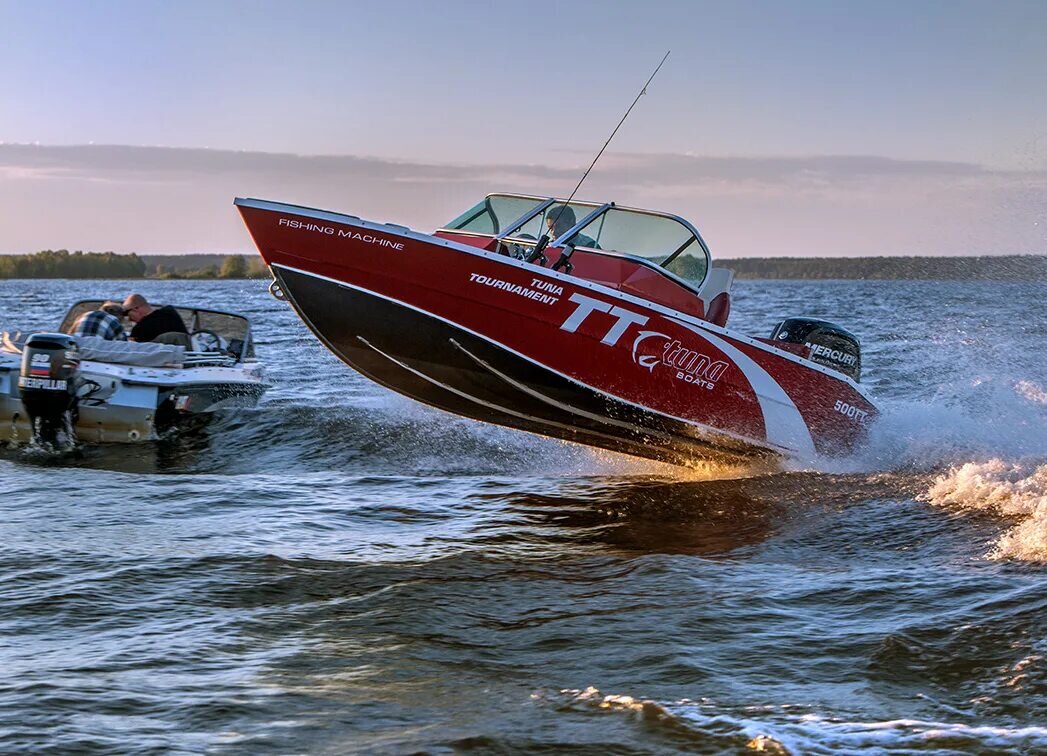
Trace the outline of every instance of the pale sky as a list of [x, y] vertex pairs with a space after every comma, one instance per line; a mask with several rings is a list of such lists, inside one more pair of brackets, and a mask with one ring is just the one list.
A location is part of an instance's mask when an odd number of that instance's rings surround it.
[[47, 247], [144, 252], [252, 252], [251, 243], [230, 203], [237, 194], [305, 204], [430, 230], [491, 190], [567, 195], [666, 49], [673, 53], [578, 196], [678, 212], [701, 228], [715, 256], [1046, 253], [1047, 238], [1047, 2], [552, 2], [52, 2], [0, 0], [0, 252], [28, 252]]

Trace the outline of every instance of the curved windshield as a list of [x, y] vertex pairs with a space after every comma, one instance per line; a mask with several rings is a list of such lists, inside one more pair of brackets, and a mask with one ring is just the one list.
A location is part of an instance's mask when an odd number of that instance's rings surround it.
[[584, 202], [572, 202], [568, 204], [557, 202], [544, 209], [543, 211], [511, 231], [508, 237], [517, 240], [536, 239], [544, 234], [549, 235], [550, 240], [554, 240], [574, 227], [578, 221], [593, 212], [600, 205]]
[[[220, 343], [228, 344], [240, 357], [254, 357], [254, 349], [248, 320], [243, 316], [224, 312], [173, 305], [190, 332], [209, 331], [220, 337]], [[66, 314], [58, 329], [63, 333], [71, 333], [78, 318], [85, 313], [94, 310], [100, 309], [103, 303], [101, 300], [85, 300], [74, 304]], [[153, 303], [157, 308], [161, 305]]]
[[689, 246], [669, 263], [663, 266], [668, 271], [681, 278], [691, 281], [700, 282], [705, 279], [708, 266], [708, 261], [706, 255], [699, 245], [695, 242]]
[[444, 227], [449, 230], [458, 230], [484, 234], [498, 235], [527, 213], [533, 210], [547, 200], [541, 198], [523, 197], [504, 195], [491, 195], [453, 220]]
[[[694, 230], [678, 217], [645, 211], [586, 202], [565, 202], [546, 198], [494, 193], [446, 225], [443, 229], [500, 237], [499, 252], [524, 259], [540, 237], [547, 234], [550, 240], [579, 247], [644, 258], [680, 278], [700, 283], [705, 279], [709, 266], [708, 252]], [[589, 221], [584, 220], [598, 210], [602, 211]], [[565, 238], [580, 223], [586, 224]]]
[[671, 260], [664, 268], [682, 278], [699, 281], [705, 278], [708, 262], [705, 251], [690, 228], [675, 218], [618, 208], [611, 208], [594, 219], [568, 241], [580, 247], [587, 247], [647, 258], [660, 265], [666, 260]]

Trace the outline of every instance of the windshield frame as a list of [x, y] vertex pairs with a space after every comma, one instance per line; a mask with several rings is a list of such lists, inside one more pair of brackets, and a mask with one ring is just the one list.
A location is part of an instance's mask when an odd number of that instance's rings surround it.
[[[228, 317], [242, 322], [244, 329], [240, 351], [236, 362], [245, 362], [255, 356], [252, 325], [249, 318], [241, 314], [207, 307], [198, 307], [173, 304], [187, 326], [187, 330], [191, 333], [198, 329], [200, 313]], [[83, 299], [72, 304], [66, 312], [59, 326], [59, 332], [68, 333], [79, 316], [88, 311], [99, 309], [105, 300], [97, 299]], [[158, 309], [163, 304], [154, 304]]]
[[[585, 216], [573, 226], [549, 244], [555, 247], [563, 246], [574, 236], [608, 210], [616, 206], [612, 203], [606, 203], [597, 207]], [[584, 249], [590, 249], [586, 247], [580, 247]]]
[[557, 200], [551, 197], [540, 204], [517, 219], [502, 232], [495, 237], [499, 241], [511, 236], [512, 233], [520, 228], [535, 217], [543, 212]]
[[[708, 278], [713, 265], [712, 256], [707, 244], [695, 226], [681, 216], [671, 213], [619, 205], [613, 202], [601, 204], [587, 201], [579, 201], [571, 199], [571, 205], [591, 206], [595, 209], [558, 238], [550, 242], [550, 246], [560, 246], [573, 235], [611, 209], [672, 220], [680, 224], [693, 235], [693, 239], [681, 245], [659, 263], [635, 254], [619, 252], [609, 253], [615, 256], [644, 261], [648, 264], [661, 269], [670, 279], [684, 284], [690, 289], [699, 290]], [[506, 227], [505, 231], [495, 234], [465, 231], [442, 227], [437, 232], [457, 233], [490, 238], [500, 241], [513, 239], [514, 232], [555, 203], [567, 204], [569, 200], [555, 197], [504, 192], [493, 192], [483, 198], [488, 203], [492, 197], [535, 200], [540, 203]], [[687, 282], [666, 268], [692, 246], [696, 240], [705, 258], [705, 275], [697, 285]], [[599, 253], [609, 254], [606, 250], [594, 250]], [[587, 247], [576, 247], [580, 249], [592, 249]]]
[[499, 217], [493, 212], [491, 198], [500, 198], [537, 201], [538, 206], [527, 211], [507, 224], [504, 231], [493, 233], [450, 226], [456, 221], [460, 220], [468, 210], [444, 224], [433, 233], [448, 233], [487, 238], [501, 239], [513, 230], [524, 224], [551, 203], [553, 199], [541, 196], [506, 192], [494, 192], [486, 195], [481, 202], [477, 203], [468, 209], [479, 208], [462, 225], [467, 225], [486, 213], [496, 223]]

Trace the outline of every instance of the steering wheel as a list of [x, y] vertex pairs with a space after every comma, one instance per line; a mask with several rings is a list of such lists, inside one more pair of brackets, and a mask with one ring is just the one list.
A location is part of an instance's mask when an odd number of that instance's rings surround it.
[[190, 336], [195, 351], [212, 352], [217, 352], [222, 350], [222, 342], [220, 337], [214, 331], [203, 329], [193, 330]]
[[[524, 259], [529, 252], [529, 248], [522, 245], [508, 242], [501, 242], [502, 253], [516, 259]], [[519, 239], [533, 240], [536, 238], [529, 233], [524, 233], [515, 236], [514, 238]]]

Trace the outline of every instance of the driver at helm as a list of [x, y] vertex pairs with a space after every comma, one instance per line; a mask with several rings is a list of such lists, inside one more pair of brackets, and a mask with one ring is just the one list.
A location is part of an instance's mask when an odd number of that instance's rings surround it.
[[[550, 240], [555, 240], [571, 229], [576, 223], [576, 216], [574, 210], [568, 205], [556, 205], [547, 210], [546, 223]], [[596, 241], [590, 237], [578, 232], [567, 241], [570, 245], [597, 249], [601, 249]]]
[[185, 334], [188, 339], [188, 331], [181, 317], [175, 309], [170, 304], [155, 309], [141, 294], [134, 293], [128, 296], [122, 305], [127, 316], [134, 324], [129, 336], [130, 341], [145, 342], [155, 341], [160, 335], [175, 333]]

